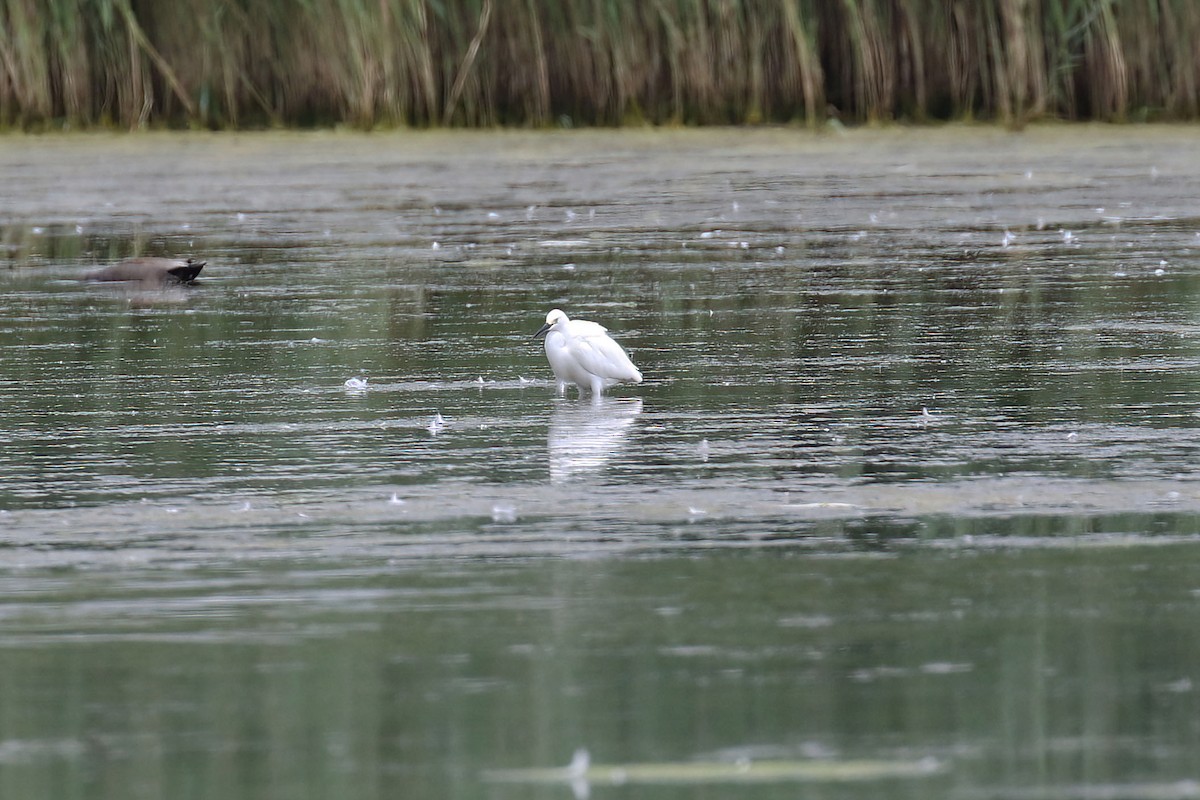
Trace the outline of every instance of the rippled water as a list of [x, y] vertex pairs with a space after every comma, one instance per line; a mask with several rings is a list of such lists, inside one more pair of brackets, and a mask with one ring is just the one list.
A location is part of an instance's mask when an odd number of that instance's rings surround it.
[[[1191, 796], [1195, 727], [1200, 583], [1189, 566], [1200, 551], [1200, 317], [1200, 168], [1191, 129], [1069, 127], [1012, 135], [981, 129], [858, 131], [842, 136], [786, 131], [80, 136], [0, 139], [0, 616], [1, 620], [0, 794], [141, 797], [572, 796], [572, 786], [491, 784], [488, 769], [563, 766], [581, 746], [599, 763], [905, 758], [937, 767], [916, 777], [823, 783], [817, 791], [849, 797]], [[607, 325], [647, 376], [601, 401], [558, 397], [534, 331], [554, 306]], [[137, 252], [207, 258], [200, 286], [166, 292], [78, 283], [84, 270]], [[794, 796], [805, 789], [787, 780], [722, 789], [681, 781], [591, 789], [596, 796]]]

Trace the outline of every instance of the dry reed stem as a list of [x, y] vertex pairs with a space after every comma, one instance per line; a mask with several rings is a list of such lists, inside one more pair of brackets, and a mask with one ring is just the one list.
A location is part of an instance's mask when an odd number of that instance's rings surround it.
[[[150, 42], [138, 23], [128, 0], [124, 0], [118, 6], [128, 28], [131, 44], [147, 54], [186, 109], [189, 115], [193, 117], [197, 114], [195, 105], [184, 90], [170, 65]], [[147, 105], [138, 116], [141, 124], [149, 114], [150, 94], [147, 94]], [[131, 52], [131, 60], [135, 54]]]
[[483, 0], [477, 30], [468, 47], [458, 71], [443, 112], [442, 124], [448, 126], [452, 118], [456, 107], [461, 97], [464, 87], [478, 54], [481, 43], [487, 31], [492, 11], [492, 0]]

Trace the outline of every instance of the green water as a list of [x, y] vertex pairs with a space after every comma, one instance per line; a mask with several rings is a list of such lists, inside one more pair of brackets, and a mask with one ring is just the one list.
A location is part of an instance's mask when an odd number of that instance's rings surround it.
[[[1200, 532], [1200, 378], [1200, 173], [1189, 128], [1062, 128], [1011, 136], [982, 130], [866, 131], [839, 138], [781, 131], [5, 138], [0, 144], [0, 795], [18, 797], [714, 797], [1194, 797]], [[729, 785], [688, 779], [589, 786], [491, 781], [494, 770], [564, 767], [579, 748], [601, 765], [880, 760], [930, 765], [918, 775]], [[648, 378], [598, 402], [558, 397], [534, 331], [554, 306], [607, 325]], [[78, 283], [84, 270], [135, 253], [206, 257], [200, 286], [163, 292]]]

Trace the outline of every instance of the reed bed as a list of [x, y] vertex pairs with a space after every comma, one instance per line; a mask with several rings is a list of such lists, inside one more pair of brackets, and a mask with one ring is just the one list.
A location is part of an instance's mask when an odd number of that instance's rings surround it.
[[1200, 2], [1193, 0], [295, 0], [0, 0], [0, 125], [27, 128], [154, 125], [230, 128], [284, 125], [426, 126], [819, 123], [833, 115], [845, 121], [986, 118], [1018, 126], [1032, 119], [1195, 119], [1200, 113]]

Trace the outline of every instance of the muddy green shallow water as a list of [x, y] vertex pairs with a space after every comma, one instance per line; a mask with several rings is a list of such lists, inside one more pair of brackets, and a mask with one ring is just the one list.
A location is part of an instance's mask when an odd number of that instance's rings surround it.
[[[1200, 141], [1194, 127], [1057, 127], [1013, 133], [953, 128], [814, 134], [794, 130], [0, 137], [0, 796], [117, 798], [652, 797], [1174, 798], [1200, 795]], [[608, 325], [647, 377], [601, 402], [558, 397], [534, 331], [552, 306]], [[79, 283], [85, 270], [136, 253], [207, 258], [200, 286], [164, 292]]]

